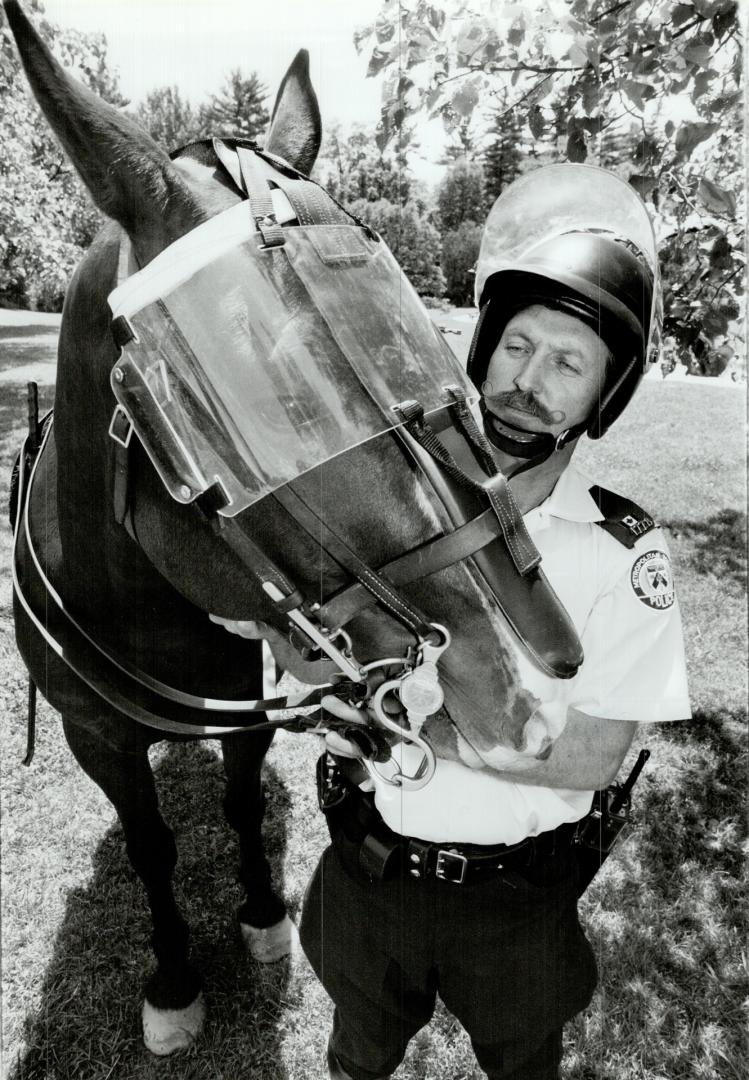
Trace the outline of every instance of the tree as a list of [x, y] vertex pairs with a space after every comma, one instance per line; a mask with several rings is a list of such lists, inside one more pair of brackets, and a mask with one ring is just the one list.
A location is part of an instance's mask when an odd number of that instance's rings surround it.
[[521, 174], [523, 165], [522, 142], [522, 123], [514, 110], [503, 103], [494, 116], [488, 134], [488, 141], [482, 153], [486, 204], [491, 206], [503, 189]]
[[[665, 294], [666, 329], [685, 358], [701, 370], [700, 356], [720, 353], [732, 331], [732, 313], [739, 302], [743, 268], [743, 193], [739, 117], [741, 63], [737, 0], [608, 0], [547, 0], [542, 6], [499, 4], [491, 0], [445, 0], [439, 7], [426, 0], [383, 0], [378, 19], [355, 36], [357, 47], [369, 49], [369, 75], [384, 77], [381, 123], [384, 141], [397, 137], [401, 147], [408, 146], [418, 119], [441, 116], [447, 129], [474, 114], [479, 104], [507, 95], [538, 152], [562, 149], [564, 158], [578, 162], [599, 157], [604, 133], [635, 122], [639, 135], [621, 170], [650, 206], [667, 263], [689, 246], [700, 264], [697, 275], [686, 272]], [[676, 96], [690, 104], [694, 118], [677, 121], [669, 104]], [[698, 276], [707, 269], [710, 287]]]
[[484, 173], [480, 164], [463, 159], [454, 164], [446, 173], [437, 189], [436, 203], [440, 227], [443, 234], [457, 229], [464, 221], [483, 222], [487, 208], [484, 183]]
[[[6, 303], [46, 310], [59, 310], [71, 272], [102, 222], [102, 217], [94, 207], [84, 187], [50, 131], [28, 89], [4, 13], [0, 9], [0, 126], [3, 132], [3, 153], [0, 159], [0, 298]], [[26, 7], [35, 18], [42, 36], [77, 77], [112, 104], [122, 107], [126, 102], [119, 92], [116, 75], [107, 68], [106, 40], [102, 34], [84, 34], [72, 29], [61, 30], [45, 19], [41, 0], [29, 0]]]
[[199, 129], [213, 136], [222, 137], [238, 137], [254, 139], [266, 130], [270, 117], [264, 103], [268, 92], [254, 72], [245, 79], [239, 69], [234, 69], [228, 75], [220, 92], [212, 96], [208, 104], [201, 108], [199, 114]]
[[482, 226], [473, 221], [463, 221], [457, 228], [443, 235], [441, 265], [445, 280], [445, 294], [452, 303], [459, 305], [472, 305], [473, 299], [475, 269], [479, 253], [482, 231]]
[[444, 293], [444, 280], [440, 266], [440, 237], [436, 229], [413, 202], [398, 206], [383, 199], [374, 202], [363, 200], [354, 201], [347, 209], [356, 216], [370, 225], [381, 235], [392, 251], [404, 272], [420, 295], [439, 297]]
[[182, 98], [177, 86], [163, 86], [155, 89], [148, 94], [145, 101], [139, 104], [134, 114], [135, 118], [149, 133], [157, 143], [169, 152], [201, 137], [203, 133], [199, 118], [188, 101]]
[[325, 137], [315, 168], [315, 175], [330, 194], [345, 206], [358, 199], [373, 202], [384, 199], [396, 204], [407, 203], [416, 192], [415, 183], [406, 158], [395, 149], [379, 150], [374, 130], [355, 124], [348, 135], [344, 135], [339, 125], [334, 125]]

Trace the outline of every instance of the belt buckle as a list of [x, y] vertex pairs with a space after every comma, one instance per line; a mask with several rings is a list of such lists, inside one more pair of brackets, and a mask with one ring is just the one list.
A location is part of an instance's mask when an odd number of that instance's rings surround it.
[[[469, 860], [466, 856], [455, 851], [440, 849], [437, 854], [435, 876], [439, 879], [455, 884], [463, 884]], [[455, 877], [451, 869], [455, 869]]]

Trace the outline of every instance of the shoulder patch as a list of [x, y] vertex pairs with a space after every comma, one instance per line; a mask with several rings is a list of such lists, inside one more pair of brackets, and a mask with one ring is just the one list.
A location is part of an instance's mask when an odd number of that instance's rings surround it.
[[590, 488], [590, 494], [605, 519], [595, 523], [626, 547], [633, 548], [638, 540], [657, 526], [653, 518], [632, 501], [597, 485]]
[[673, 605], [675, 597], [673, 579], [669, 557], [664, 551], [654, 550], [639, 556], [634, 562], [630, 576], [631, 585], [635, 594], [641, 602], [656, 610], [666, 610]]

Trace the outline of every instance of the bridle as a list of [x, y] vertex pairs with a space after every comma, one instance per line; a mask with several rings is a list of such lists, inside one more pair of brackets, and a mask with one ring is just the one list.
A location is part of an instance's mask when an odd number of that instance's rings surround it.
[[[505, 477], [499, 472], [484, 434], [480, 431], [461, 388], [445, 387], [445, 408], [427, 418], [418, 400], [394, 406], [401, 422], [394, 434], [408, 459], [421, 473], [441, 512], [444, 533], [378, 568], [370, 567], [290, 483], [269, 495], [302, 533], [307, 535], [345, 574], [349, 583], [330, 596], [313, 601], [236, 520], [220, 514], [226, 495], [218, 481], [191, 504], [255, 576], [279, 618], [288, 623], [292, 645], [334, 663], [337, 674], [329, 684], [304, 694], [254, 700], [203, 699], [160, 682], [108, 651], [92, 632], [73, 617], [47, 577], [33, 546], [28, 507], [38, 462], [53, 428], [49, 421], [37, 456], [23, 451], [15, 548], [21, 531], [31, 558], [24, 569], [51, 602], [42, 617], [22, 588], [14, 555], [13, 582], [18, 599], [44, 640], [86, 684], [118, 711], [164, 733], [215, 736], [232, 732], [283, 728], [324, 733], [338, 722], [319, 713], [320, 698], [331, 693], [374, 711], [378, 727], [345, 725], [345, 734], [360, 743], [368, 770], [387, 783], [415, 789], [429, 782], [436, 765], [434, 750], [420, 732], [426, 720], [444, 705], [438, 665], [451, 640], [447, 628], [431, 621], [403, 594], [402, 587], [469, 558], [477, 565], [512, 629], [540, 668], [555, 677], [572, 678], [583, 658], [573, 626], [540, 569], [540, 556], [528, 534]], [[274, 215], [267, 182], [256, 161], [264, 157], [277, 171], [276, 179], [301, 221], [313, 221], [321, 189], [286, 163], [246, 142], [213, 140], [216, 155], [237, 188], [248, 200], [264, 246], [271, 248], [284, 244], [284, 231]], [[347, 626], [372, 605], [407, 630], [413, 641], [404, 656], [380, 658], [362, 665], [354, 655]], [[113, 514], [136, 541], [129, 498], [130, 461], [133, 427], [121, 405], [116, 406], [109, 429], [115, 456]], [[422, 761], [412, 774], [398, 766], [380, 769], [390, 757], [390, 735], [419, 749]], [[445, 441], [445, 434], [467, 447], [483, 478], [463, 468]], [[126, 345], [133, 330], [122, 317], [113, 321], [113, 334], [119, 347]], [[258, 713], [312, 708], [313, 712], [257, 722]]]

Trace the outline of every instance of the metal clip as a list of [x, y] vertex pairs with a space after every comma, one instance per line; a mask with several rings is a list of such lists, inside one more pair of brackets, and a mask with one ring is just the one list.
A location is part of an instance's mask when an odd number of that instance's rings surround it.
[[[418, 747], [422, 753], [422, 759], [416, 771], [410, 775], [405, 773], [399, 768], [393, 775], [388, 775], [379, 770], [374, 762], [364, 762], [371, 775], [391, 785], [410, 790], [417, 790], [429, 782], [436, 768], [436, 757], [430, 743], [419, 734], [427, 717], [436, 713], [443, 704], [444, 696], [439, 680], [437, 662], [450, 643], [450, 635], [446, 628], [438, 624], [430, 624], [438, 639], [436, 643], [426, 639], [419, 643], [415, 665], [397, 677], [383, 683], [374, 694], [372, 706], [379, 723], [388, 730], [394, 733], [405, 743]], [[391, 692], [398, 696], [406, 713], [407, 726], [401, 725], [387, 713], [384, 707], [384, 698]]]
[[[350, 640], [343, 630], [339, 630], [333, 634], [324, 627], [312, 621], [298, 608], [293, 608], [285, 612], [289, 619], [302, 630], [313, 643], [331, 660], [337, 665], [342, 674], [355, 682], [362, 682], [366, 679], [355, 660], [350, 653]], [[278, 602], [285, 599], [284, 593], [272, 582], [266, 580], [262, 585], [263, 590], [273, 601]], [[333, 639], [343, 637], [345, 652], [333, 645]]]

